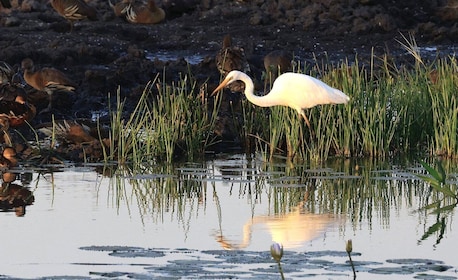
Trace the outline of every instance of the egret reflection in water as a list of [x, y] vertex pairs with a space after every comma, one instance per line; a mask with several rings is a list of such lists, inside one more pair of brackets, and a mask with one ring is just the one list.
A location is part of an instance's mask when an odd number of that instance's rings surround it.
[[281, 243], [285, 249], [290, 249], [300, 247], [305, 243], [321, 236], [326, 232], [326, 229], [339, 222], [339, 218], [332, 214], [320, 214], [307, 212], [303, 207], [303, 203], [293, 208], [291, 212], [280, 215], [262, 215], [256, 216], [246, 221], [243, 227], [243, 238], [240, 242], [227, 240], [222, 233], [215, 236], [224, 249], [229, 250], [243, 249], [249, 246], [252, 240], [254, 231], [254, 226], [259, 225], [266, 227], [270, 234], [273, 242]]

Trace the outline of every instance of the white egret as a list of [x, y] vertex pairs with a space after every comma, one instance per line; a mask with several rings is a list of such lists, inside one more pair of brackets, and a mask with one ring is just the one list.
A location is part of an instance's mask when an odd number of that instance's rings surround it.
[[333, 88], [321, 81], [308, 75], [296, 73], [288, 72], [281, 75], [276, 79], [270, 92], [263, 96], [258, 96], [254, 95], [254, 85], [252, 79], [244, 73], [239, 71], [231, 71], [216, 89], [211, 93], [214, 94], [221, 89], [235, 81], [239, 80], [245, 83], [245, 88], [244, 93], [249, 101], [254, 104], [263, 107], [269, 107], [278, 105], [291, 107], [297, 111], [304, 119], [310, 128], [310, 124], [303, 110], [317, 105], [326, 104], [345, 104], [351, 99], [340, 90]]

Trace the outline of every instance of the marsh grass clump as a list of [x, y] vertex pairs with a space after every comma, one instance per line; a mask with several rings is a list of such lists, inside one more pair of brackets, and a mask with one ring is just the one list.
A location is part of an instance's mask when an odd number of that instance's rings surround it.
[[458, 65], [455, 57], [451, 56], [447, 59], [439, 59], [436, 63], [436, 68], [430, 70], [426, 69], [430, 81], [427, 85], [427, 89], [431, 100], [432, 130], [433, 130], [431, 147], [432, 147], [431, 153], [437, 155], [448, 157], [456, 157], [458, 150], [458, 106], [457, 102], [458, 86]]
[[116, 110], [111, 111], [112, 121], [111, 139], [114, 147], [108, 154], [108, 158], [121, 162], [132, 162], [139, 164], [144, 162], [163, 161], [169, 163], [181, 156], [191, 160], [202, 155], [207, 148], [215, 142], [212, 134], [217, 108], [217, 102], [210, 110], [206, 98], [199, 98], [197, 85], [190, 75], [183, 75], [178, 82], [166, 85], [165, 81], [159, 82], [157, 77], [146, 85], [142, 95], [135, 109], [126, 120], [122, 117], [123, 103], [118, 97]]

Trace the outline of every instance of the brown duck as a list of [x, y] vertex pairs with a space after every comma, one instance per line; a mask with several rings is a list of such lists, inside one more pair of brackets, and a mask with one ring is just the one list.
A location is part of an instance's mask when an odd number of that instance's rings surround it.
[[21, 88], [9, 83], [4, 84], [0, 84], [0, 142], [4, 142], [12, 146], [12, 141], [9, 132], [9, 127], [17, 127], [22, 125], [27, 122], [29, 122], [35, 117], [36, 113], [36, 109], [33, 105], [26, 102], [26, 95], [25, 91]]
[[234, 70], [238, 70], [246, 73], [250, 73], [250, 67], [246, 58], [244, 49], [240, 47], [232, 45], [232, 37], [228, 34], [223, 38], [223, 42], [221, 50], [217, 54], [215, 59], [218, 70], [225, 77], [230, 71]]
[[282, 50], [274, 50], [266, 55], [264, 58], [264, 65], [267, 77], [269, 79], [275, 80], [278, 75], [282, 73], [292, 71], [292, 62], [293, 58], [292, 54], [286, 51]]
[[51, 0], [51, 4], [55, 11], [70, 22], [70, 32], [73, 28], [74, 21], [86, 19], [93, 20], [97, 20], [97, 10], [89, 5], [83, 0]]
[[132, 0], [123, 0], [115, 4], [114, 4], [109, 0], [109, 5], [113, 10], [114, 13], [116, 17], [121, 17], [125, 18], [126, 17], [127, 11], [130, 7]]
[[26, 103], [22, 97], [18, 97], [16, 101], [0, 100], [0, 119], [8, 121], [6, 127], [17, 127], [22, 125], [26, 122], [30, 122], [36, 114], [36, 109], [32, 104]]
[[49, 112], [52, 108], [53, 93], [61, 91], [69, 92], [73, 92], [75, 89], [75, 83], [72, 81], [64, 74], [60, 71], [54, 68], [43, 68], [35, 71], [34, 62], [29, 58], [27, 58], [22, 61], [21, 66], [24, 73], [24, 78], [25, 82], [34, 88], [34, 89], [48, 93], [49, 99], [48, 107], [41, 111], [40, 113]]
[[140, 4], [136, 2], [132, 1], [128, 6], [126, 10], [126, 20], [131, 23], [138, 24], [155, 24], [160, 22], [165, 19], [165, 12], [163, 9], [156, 6], [155, 0], [148, 0], [146, 5], [142, 3]]
[[17, 154], [15, 149], [11, 147], [5, 147], [3, 150], [1, 155], [0, 156], [0, 168], [4, 169], [8, 169], [14, 167], [16, 167], [18, 163], [18, 161], [16, 157]]

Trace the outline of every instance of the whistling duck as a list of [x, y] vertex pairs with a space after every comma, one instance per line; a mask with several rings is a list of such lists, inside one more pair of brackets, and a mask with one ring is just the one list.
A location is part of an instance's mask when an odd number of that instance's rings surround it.
[[147, 4], [135, 5], [137, 3], [132, 2], [127, 8], [126, 15], [126, 20], [131, 23], [144, 24], [155, 24], [160, 22], [164, 20], [165, 16], [165, 12], [163, 9], [156, 6], [155, 0], [148, 0]]
[[45, 91], [49, 96], [49, 100], [48, 107], [39, 113], [48, 112], [52, 109], [52, 96], [54, 92], [58, 91], [73, 92], [75, 89], [75, 83], [68, 78], [65, 74], [54, 68], [43, 68], [39, 70], [35, 70], [33, 61], [29, 58], [27, 58], [22, 61], [21, 66], [24, 72], [24, 78], [27, 83], [35, 89], [41, 91]]
[[97, 20], [97, 10], [89, 5], [83, 0], [51, 0], [51, 4], [55, 11], [70, 22], [70, 32], [73, 28], [73, 22], [77, 20], [89, 19], [90, 20]]
[[6, 119], [8, 122], [8, 127], [17, 127], [25, 123], [30, 121], [34, 117], [36, 113], [36, 109], [33, 105], [28, 103], [21, 97], [17, 97], [16, 101], [0, 100], [0, 119]]
[[0, 158], [0, 167], [8, 169], [9, 168], [16, 167], [18, 163], [18, 159], [17, 161], [16, 156], [17, 155], [15, 149], [11, 147], [5, 147]]
[[74, 121], [70, 121], [64, 120], [50, 124], [41, 124], [37, 130], [49, 137], [54, 137], [59, 140], [63, 142], [77, 144], [91, 142], [97, 139], [91, 135], [91, 131], [90, 127], [84, 124]]
[[57, 151], [65, 153], [65, 158], [69, 160], [80, 161], [100, 161], [104, 155], [104, 150], [110, 147], [111, 143], [108, 130], [105, 126], [100, 126], [100, 123], [96, 123], [90, 120], [81, 119], [77, 121], [70, 121], [64, 120], [46, 124], [45, 122], [36, 127], [39, 132], [51, 138], [55, 139], [60, 142], [56, 147]]
[[0, 0], [1, 6], [5, 8], [11, 8], [12, 6], [10, 1], [8, 0]]
[[1, 180], [5, 183], [9, 183], [14, 182], [17, 178], [17, 174], [12, 172], [4, 171], [2, 172], [1, 173]]
[[250, 67], [246, 58], [245, 53], [243, 48], [235, 46], [232, 46], [232, 38], [228, 33], [223, 39], [223, 43], [222, 48], [217, 54], [215, 59], [217, 67], [220, 73], [225, 77], [230, 71], [234, 70], [238, 70], [246, 73], [250, 73]]
[[21, 88], [11, 84], [7, 83], [8, 84], [0, 84], [0, 129], [1, 133], [0, 137], [2, 141], [11, 145], [11, 138], [9, 134], [9, 127], [17, 127], [25, 123], [30, 121], [36, 115], [36, 111], [35, 107], [31, 104], [27, 103], [25, 97], [26, 96], [25, 91]]
[[264, 58], [264, 65], [267, 76], [267, 81], [270, 77], [274, 81], [278, 75], [285, 72], [291, 71], [292, 65], [292, 61], [293, 57], [291, 53], [281, 50], [274, 50], [266, 55]]
[[128, 8], [130, 7], [131, 3], [132, 0], [122, 0], [122, 1], [115, 4], [114, 4], [109, 0], [108, 0], [109, 4], [109, 6], [113, 9], [114, 13], [117, 17], [125, 17], [127, 13]]

